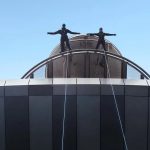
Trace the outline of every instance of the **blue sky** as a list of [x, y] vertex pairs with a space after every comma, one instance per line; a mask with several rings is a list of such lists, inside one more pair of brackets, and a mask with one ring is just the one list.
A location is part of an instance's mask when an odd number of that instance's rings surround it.
[[83, 34], [90, 32], [98, 32], [99, 27], [103, 27], [104, 31], [111, 33], [115, 33], [118, 35], [115, 37], [107, 37], [107, 39], [111, 41], [122, 52], [123, 56], [128, 58], [136, 63], [146, 70], [150, 74], [150, 62], [149, 64], [150, 56], [150, 10], [149, 8], [150, 4], [150, 0], [128, 0], [124, 1], [118, 0], [73, 0], [75, 1], [67, 0], [21, 0], [15, 0], [11, 1], [5, 0], [1, 0], [0, 5], [0, 52], [1, 50], [0, 59], [0, 79], [19, 79], [27, 71], [36, 64], [44, 59], [48, 57], [51, 51], [59, 42], [59, 35], [53, 36], [45, 34], [49, 31], [55, 31], [61, 27], [62, 23], [66, 23], [67, 26], [70, 30], [80, 32]]

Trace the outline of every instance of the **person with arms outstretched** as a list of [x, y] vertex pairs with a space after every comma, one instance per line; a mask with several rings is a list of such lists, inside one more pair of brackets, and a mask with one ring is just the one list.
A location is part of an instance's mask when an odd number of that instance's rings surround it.
[[[106, 51], [107, 51], [105, 43], [105, 36], [116, 36], [116, 34], [105, 33], [103, 32], [103, 28], [100, 28], [98, 33], [90, 33], [86, 34], [91, 36], [94, 35], [95, 35], [99, 37], [96, 47], [96, 49], [98, 49], [100, 45], [101, 44], [105, 52]], [[97, 64], [101, 64], [99, 65], [104, 66], [105, 59], [104, 55], [101, 61], [100, 60], [98, 56], [97, 63]]]
[[105, 33], [103, 32], [103, 28], [100, 28], [98, 33], [88, 33], [88, 35], [93, 36], [91, 35], [95, 35], [99, 37], [96, 47], [96, 49], [98, 49], [100, 45], [101, 43], [102, 45], [104, 50], [107, 51], [106, 49], [105, 42], [105, 36], [116, 36], [116, 34]]
[[81, 34], [77, 32], [73, 32], [68, 29], [67, 29], [65, 24], [63, 24], [62, 27], [63, 28], [55, 32], [47, 32], [47, 34], [55, 35], [56, 34], [60, 34], [61, 36], [60, 42], [61, 46], [61, 52], [64, 52], [65, 50], [65, 43], [66, 45], [70, 51], [71, 49], [69, 41], [67, 34], [67, 33], [74, 34]]

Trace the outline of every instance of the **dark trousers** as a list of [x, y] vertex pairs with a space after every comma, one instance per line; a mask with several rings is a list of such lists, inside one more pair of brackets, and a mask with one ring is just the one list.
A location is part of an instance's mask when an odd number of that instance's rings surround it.
[[[96, 47], [96, 49], [98, 49], [101, 43], [102, 45], [102, 46], [104, 50], [104, 51], [108, 51], [106, 50], [105, 41], [99, 40], [98, 41]], [[104, 65], [106, 62], [105, 63], [106, 59], [105, 61], [105, 56], [103, 56], [100, 62], [99, 58], [98, 56], [97, 63], [97, 64], [101, 64], [103, 67]], [[105, 54], [104, 53], [104, 55], [105, 55]]]
[[101, 43], [102, 45], [104, 50], [107, 51], [106, 49], [105, 42], [106, 41], [98, 40], [96, 47], [96, 49], [98, 49], [100, 45]]
[[69, 39], [61, 39], [61, 52], [64, 52], [65, 50], [65, 44], [66, 42], [66, 46], [67, 46], [69, 50], [71, 50], [70, 43], [69, 44]]

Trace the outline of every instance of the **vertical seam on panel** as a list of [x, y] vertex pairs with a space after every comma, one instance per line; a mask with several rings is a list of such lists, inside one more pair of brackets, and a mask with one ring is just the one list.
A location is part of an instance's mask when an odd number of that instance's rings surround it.
[[148, 95], [147, 99], [148, 101], [147, 110], [148, 108], [147, 112], [148, 116], [147, 114], [147, 150], [149, 149], [149, 112], [150, 114], [149, 105], [150, 105], [149, 100], [150, 94], [149, 89], [149, 85], [147, 81], [148, 80], [146, 80], [148, 87], [147, 85], [148, 89]]
[[6, 107], [5, 103], [6, 97], [5, 96], [5, 92], [6, 80], [4, 83], [4, 92], [3, 90], [4, 94], [3, 92], [4, 96], [4, 137], [5, 135], [4, 140], [4, 149], [6, 149], [6, 136], [7, 138], [6, 133]]
[[29, 150], [31, 149], [31, 144], [30, 146], [31, 142], [30, 139], [31, 141], [30, 136], [31, 131], [29, 130], [31, 130], [30, 117], [30, 109], [29, 96], [29, 87], [30, 79], [29, 79], [28, 83], [27, 87], [28, 85], [28, 130], [29, 142], [28, 140], [29, 144]]
[[53, 117], [54, 119], [53, 114], [53, 108], [54, 110], [53, 106], [54, 92], [54, 81], [53, 83], [54, 78], [52, 78], [52, 134], [51, 132], [52, 140], [52, 145], [51, 146], [52, 150], [53, 150], [54, 146], [54, 136], [53, 123]]
[[[124, 89], [123, 87], [124, 93], [124, 97], [123, 95], [124, 101], [124, 132], [126, 137], [126, 105], [125, 92], [125, 83], [123, 79], [123, 85]], [[125, 149], [125, 146], [123, 142], [123, 149]]]
[[76, 150], [78, 150], [78, 113], [77, 100], [77, 85], [78, 87], [77, 81], [77, 77], [76, 79], [76, 86], [75, 84], [76, 88]]
[[99, 77], [100, 87], [100, 150], [101, 148], [101, 105], [102, 93], [101, 91], [102, 85]]

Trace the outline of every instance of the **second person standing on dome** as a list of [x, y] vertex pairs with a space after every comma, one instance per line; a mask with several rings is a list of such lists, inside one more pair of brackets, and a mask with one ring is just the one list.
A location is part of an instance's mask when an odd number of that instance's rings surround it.
[[105, 33], [103, 32], [103, 28], [100, 28], [98, 33], [90, 33], [86, 34], [91, 36], [94, 35], [95, 35], [99, 37], [96, 47], [96, 49], [98, 49], [100, 45], [101, 43], [102, 45], [104, 50], [107, 51], [106, 49], [105, 42], [105, 38], [103, 37], [108, 36], [116, 36], [116, 34]]
[[66, 29], [66, 25], [64, 23], [62, 26], [62, 29], [55, 32], [47, 32], [47, 34], [52, 34], [52, 35], [56, 34], [60, 34], [61, 36], [60, 42], [61, 46], [61, 52], [64, 52], [65, 50], [65, 43], [66, 45], [70, 51], [71, 49], [69, 41], [67, 34], [67, 33], [74, 34], [81, 34], [77, 32], [73, 32], [68, 29]]

